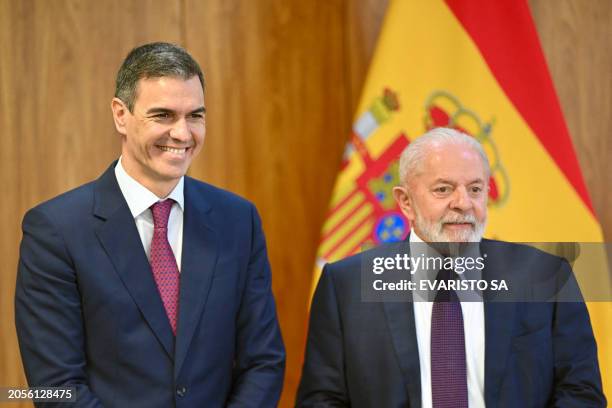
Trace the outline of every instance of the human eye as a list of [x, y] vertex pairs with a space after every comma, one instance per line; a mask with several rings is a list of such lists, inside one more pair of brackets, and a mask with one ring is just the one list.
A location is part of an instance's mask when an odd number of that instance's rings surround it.
[[205, 114], [206, 110], [203, 108], [202, 108], [191, 111], [188, 116], [188, 119], [196, 121], [203, 121], [205, 118]]
[[173, 117], [172, 112], [167, 111], [163, 110], [159, 110], [161, 111], [156, 111], [149, 114], [149, 118], [150, 118], [156, 121], [163, 122], [170, 120]]
[[447, 185], [437, 185], [439, 186], [435, 186], [433, 189], [434, 194], [439, 195], [446, 195], [450, 194], [452, 190], [451, 186]]
[[475, 186], [470, 186], [469, 191], [472, 195], [476, 196], [481, 194], [483, 190], [482, 186], [478, 185], [473, 185]]

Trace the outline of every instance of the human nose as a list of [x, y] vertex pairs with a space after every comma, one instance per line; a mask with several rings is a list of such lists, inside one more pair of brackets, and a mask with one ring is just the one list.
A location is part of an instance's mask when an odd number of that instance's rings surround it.
[[191, 132], [189, 126], [187, 122], [184, 118], [180, 118], [173, 125], [170, 131], [170, 137], [175, 140], [186, 142], [190, 140], [191, 136]]
[[464, 212], [470, 210], [472, 207], [472, 202], [467, 191], [465, 187], [461, 186], [454, 191], [452, 200], [450, 204], [452, 209], [456, 209], [460, 210]]

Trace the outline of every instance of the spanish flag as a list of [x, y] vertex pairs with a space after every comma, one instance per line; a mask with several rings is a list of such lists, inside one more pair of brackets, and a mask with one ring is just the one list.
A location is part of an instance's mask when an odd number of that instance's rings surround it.
[[[445, 126], [457, 128], [478, 139], [483, 145], [491, 163], [488, 224], [485, 237], [520, 242], [602, 242], [602, 232], [594, 212], [553, 86], [526, 1], [454, 0], [391, 0], [358, 108], [341, 170], [336, 182], [328, 215], [323, 227], [314, 278], [315, 285], [323, 265], [355, 253], [366, 247], [405, 239], [410, 227], [392, 198], [392, 187], [399, 183], [397, 172], [399, 154], [412, 140], [432, 127]], [[606, 395], [612, 395], [612, 303], [592, 302], [588, 304], [599, 348], [599, 357]], [[599, 278], [603, 285], [610, 285], [610, 276], [604, 273]]]

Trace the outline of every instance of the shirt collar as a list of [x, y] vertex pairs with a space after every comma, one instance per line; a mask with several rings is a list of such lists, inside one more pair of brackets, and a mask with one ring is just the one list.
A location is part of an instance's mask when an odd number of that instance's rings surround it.
[[[426, 244], [416, 233], [412, 228], [409, 237], [411, 256], [414, 257], [422, 255], [433, 258], [438, 257], [444, 257], [432, 247]], [[479, 290], [472, 291], [461, 290], [457, 294], [461, 302], [468, 301], [482, 301], [482, 295]], [[437, 270], [425, 270], [420, 268], [414, 271], [414, 275], [412, 279], [417, 281], [421, 279], [425, 279], [430, 281], [435, 280], [438, 272]], [[435, 291], [431, 291], [426, 288], [425, 290], [415, 290], [412, 297], [417, 301], [433, 301], [435, 298]], [[459, 275], [459, 279], [482, 279], [482, 271], [474, 268]], [[466, 250], [461, 256], [468, 256], [473, 258], [480, 257], [479, 243], [473, 243], [468, 246]]]
[[[115, 175], [121, 191], [127, 203], [133, 217], [135, 218], [144, 212], [161, 199], [129, 175], [122, 166], [121, 156], [115, 168]], [[184, 211], [184, 177], [181, 177], [179, 181], [175, 187], [166, 198], [172, 198], [180, 207]]]
[[414, 229], [411, 229], [409, 237], [409, 242], [412, 243], [422, 243], [424, 242], [417, 234]]
[[442, 255], [432, 247], [430, 246], [418, 236], [413, 228], [410, 232], [409, 239], [410, 244], [411, 256], [418, 256], [423, 255], [427, 257], [441, 257]]

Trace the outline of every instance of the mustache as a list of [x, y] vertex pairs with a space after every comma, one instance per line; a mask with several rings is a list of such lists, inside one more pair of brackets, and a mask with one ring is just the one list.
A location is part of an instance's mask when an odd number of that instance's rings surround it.
[[475, 216], [472, 214], [467, 214], [463, 215], [454, 213], [450, 213], [445, 216], [440, 222], [441, 224], [456, 223], [467, 223], [472, 225], [476, 225], [477, 221]]

